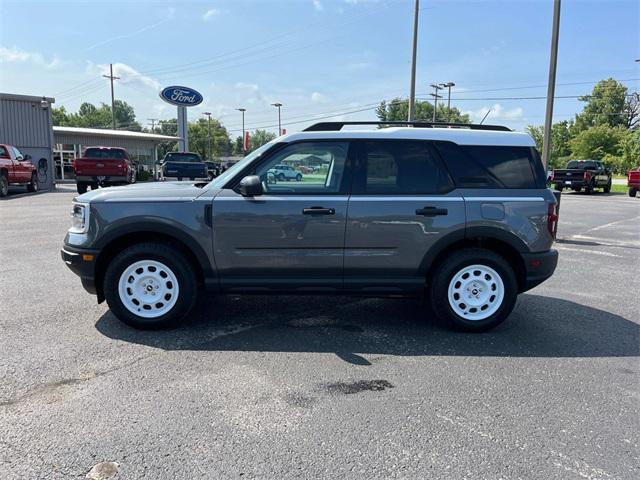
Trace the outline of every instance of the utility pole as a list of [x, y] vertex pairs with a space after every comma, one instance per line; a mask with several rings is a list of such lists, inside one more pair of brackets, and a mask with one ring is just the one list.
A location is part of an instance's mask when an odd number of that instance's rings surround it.
[[152, 118], [148, 118], [147, 121], [148, 119], [151, 123], [151, 130], [154, 134], [155, 122], [160, 119]]
[[434, 88], [434, 93], [429, 94], [434, 98], [433, 116], [432, 121], [434, 123], [436, 122], [436, 118], [437, 104], [438, 98], [442, 98], [442, 96], [438, 94], [438, 91], [444, 87], [439, 86], [441, 85], [435, 84], [430, 84], [432, 85], [430, 86]]
[[443, 88], [448, 88], [448, 92], [447, 113], [447, 121], [450, 122], [451, 120], [451, 106], [450, 108], [451, 102], [451, 87], [455, 86], [455, 82], [449, 82], [440, 84]]
[[113, 64], [110, 63], [110, 75], [101, 75], [105, 78], [110, 79], [111, 89], [111, 98], [112, 120], [112, 127], [115, 131], [116, 128], [115, 109], [114, 101], [115, 103], [114, 96], [114, 81], [121, 78], [113, 75]]
[[281, 122], [281, 107], [283, 106], [282, 103], [277, 102], [275, 103], [270, 104], [278, 109], [278, 136], [282, 135]]
[[561, 0], [554, 0], [552, 32], [549, 69], [548, 86], [546, 107], [545, 122], [543, 140], [543, 146], [542, 159], [545, 171], [549, 164], [549, 160], [551, 145], [551, 135], [556, 76], [559, 28], [561, 4]]
[[242, 116], [242, 146], [243, 152], [246, 152], [245, 143], [245, 134], [246, 136], [245, 129], [245, 115], [246, 109], [242, 107], [241, 108], [237, 108], [236, 110], [241, 112]]
[[207, 116], [208, 120], [208, 147], [207, 154], [208, 160], [212, 161], [211, 146], [211, 112], [203, 112], [202, 114]]
[[415, 0], [414, 18], [413, 33], [412, 56], [410, 87], [410, 91], [408, 107], [408, 121], [413, 121], [415, 112], [415, 93], [416, 71], [417, 45], [419, 14], [419, 0]]

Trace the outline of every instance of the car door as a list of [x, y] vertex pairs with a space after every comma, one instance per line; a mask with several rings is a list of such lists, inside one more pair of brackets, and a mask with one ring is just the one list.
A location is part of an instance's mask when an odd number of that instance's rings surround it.
[[421, 291], [425, 284], [425, 261], [430, 250], [439, 242], [450, 242], [464, 237], [465, 221], [464, 199], [454, 189], [452, 180], [430, 143], [426, 141], [383, 140], [359, 142], [357, 159], [354, 169], [353, 188], [349, 203], [345, 240], [344, 282], [346, 290], [391, 293], [396, 292]]
[[[342, 141], [310, 141], [292, 143], [261, 160], [239, 176], [254, 174], [261, 178], [264, 192], [261, 196], [245, 197], [232, 188], [240, 181], [237, 175], [213, 201], [213, 247], [216, 265], [223, 290], [231, 291], [237, 288], [263, 290], [281, 289], [307, 291], [342, 289], [344, 237], [348, 200], [347, 192], [350, 179], [348, 164], [350, 143]], [[316, 175], [306, 175], [303, 182], [279, 181], [276, 166], [299, 164], [312, 155], [323, 159], [323, 167]]]
[[25, 183], [29, 181], [31, 177], [31, 164], [29, 160], [25, 160], [24, 156], [16, 147], [12, 147], [14, 152], [15, 162], [14, 164], [15, 168], [16, 180], [21, 183]]

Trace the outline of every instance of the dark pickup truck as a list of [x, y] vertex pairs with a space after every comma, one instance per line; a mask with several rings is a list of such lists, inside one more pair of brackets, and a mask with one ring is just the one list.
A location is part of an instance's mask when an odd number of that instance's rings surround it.
[[209, 172], [206, 164], [198, 154], [186, 152], [168, 152], [160, 164], [162, 177], [167, 178], [167, 177], [181, 179], [186, 178], [191, 180], [200, 179], [209, 179]]
[[557, 190], [562, 191], [565, 187], [580, 193], [584, 188], [585, 193], [589, 194], [593, 193], [596, 188], [602, 188], [605, 193], [610, 193], [612, 182], [612, 174], [610, 169], [600, 161], [592, 160], [570, 160], [565, 169], [554, 169], [551, 178], [551, 182]]

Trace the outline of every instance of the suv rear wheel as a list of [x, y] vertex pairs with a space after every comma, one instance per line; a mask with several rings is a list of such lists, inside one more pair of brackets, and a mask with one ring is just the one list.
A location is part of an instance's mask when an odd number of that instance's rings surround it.
[[79, 182], [77, 184], [77, 191], [79, 194], [83, 194], [87, 192], [88, 186], [88, 184], [87, 183]]
[[431, 290], [431, 302], [436, 314], [447, 326], [460, 330], [476, 332], [488, 330], [500, 324], [509, 316], [515, 305], [517, 297], [517, 282], [514, 272], [504, 258], [491, 251], [478, 248], [471, 248], [458, 251], [447, 257], [438, 267], [432, 279]]
[[111, 310], [121, 321], [135, 328], [154, 329], [174, 326], [188, 314], [195, 304], [197, 297], [197, 281], [190, 262], [180, 251], [168, 245], [152, 243], [144, 243], [129, 247], [116, 256], [107, 268], [104, 279], [104, 291], [107, 302]]
[[7, 177], [4, 173], [0, 173], [0, 197], [4, 197], [8, 195], [9, 187], [8, 179]]

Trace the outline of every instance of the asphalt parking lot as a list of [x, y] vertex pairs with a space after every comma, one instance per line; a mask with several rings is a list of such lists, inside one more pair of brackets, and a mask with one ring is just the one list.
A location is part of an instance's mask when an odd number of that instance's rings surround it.
[[560, 264], [554, 278], [522, 296], [510, 319], [491, 333], [479, 334], [452, 333], [434, 326], [419, 301], [320, 297], [223, 297], [203, 300], [187, 326], [166, 332], [139, 332], [124, 326], [80, 287], [80, 281], [60, 261], [59, 248], [68, 224], [72, 189], [67, 186], [57, 192], [34, 195], [12, 195], [0, 202], [0, 479], [83, 478], [96, 463], [117, 462], [117, 479], [258, 478], [603, 479], [635, 479], [640, 477], [640, 315], [639, 310], [640, 200], [621, 195], [563, 194], [559, 235]]

